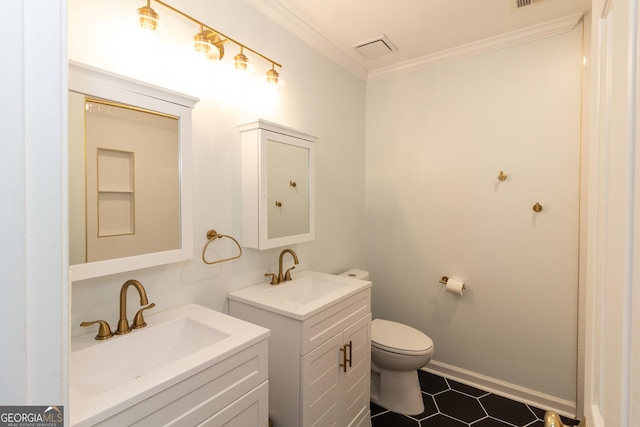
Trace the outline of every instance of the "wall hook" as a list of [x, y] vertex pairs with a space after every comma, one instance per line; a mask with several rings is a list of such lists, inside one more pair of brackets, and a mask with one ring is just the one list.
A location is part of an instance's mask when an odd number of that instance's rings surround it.
[[536, 202], [532, 209], [536, 212], [541, 212], [543, 209], [542, 205], [538, 202]]
[[501, 181], [505, 181], [507, 179], [507, 175], [501, 170], [499, 174], [498, 179]]

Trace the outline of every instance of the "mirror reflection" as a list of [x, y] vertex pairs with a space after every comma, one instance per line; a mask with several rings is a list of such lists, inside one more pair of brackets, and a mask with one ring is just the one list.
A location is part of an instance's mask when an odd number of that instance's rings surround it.
[[269, 239], [309, 233], [310, 229], [309, 168], [309, 149], [272, 140], [267, 140], [268, 200], [268, 208], [267, 235]]
[[118, 103], [69, 92], [70, 174], [70, 265], [138, 255], [180, 248], [180, 194], [178, 118]]

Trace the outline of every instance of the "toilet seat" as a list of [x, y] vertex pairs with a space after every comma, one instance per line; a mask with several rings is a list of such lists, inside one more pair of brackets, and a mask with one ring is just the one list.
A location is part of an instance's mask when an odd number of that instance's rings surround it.
[[424, 355], [433, 349], [433, 341], [426, 335], [420, 331], [407, 325], [382, 319], [373, 319], [371, 326], [371, 345], [376, 348], [393, 353], [407, 355]]

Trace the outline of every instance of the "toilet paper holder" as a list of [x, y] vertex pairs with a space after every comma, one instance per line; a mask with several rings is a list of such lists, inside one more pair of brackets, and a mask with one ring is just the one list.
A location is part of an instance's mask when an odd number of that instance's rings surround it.
[[[447, 285], [449, 278], [448, 276], [442, 276], [442, 277], [439, 281], [439, 283], [446, 285]], [[463, 285], [462, 290], [466, 289], [466, 285]]]

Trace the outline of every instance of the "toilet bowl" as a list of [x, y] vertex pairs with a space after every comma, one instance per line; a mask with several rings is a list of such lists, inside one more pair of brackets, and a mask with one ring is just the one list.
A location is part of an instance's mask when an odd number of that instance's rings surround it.
[[424, 412], [424, 404], [420, 387], [417, 370], [427, 365], [433, 354], [433, 342], [427, 335], [407, 325], [382, 319], [373, 319], [371, 326], [371, 348], [372, 352], [371, 377], [371, 401], [391, 411], [409, 415], [416, 415]]
[[[383, 319], [374, 319], [371, 324], [371, 391], [370, 400], [374, 403], [393, 412], [409, 415], [416, 415], [424, 412], [424, 404], [420, 387], [417, 370], [427, 365], [433, 354], [434, 347], [433, 342], [429, 337], [420, 331], [407, 325]], [[368, 272], [361, 270], [350, 270], [341, 274], [363, 280], [369, 280]]]

